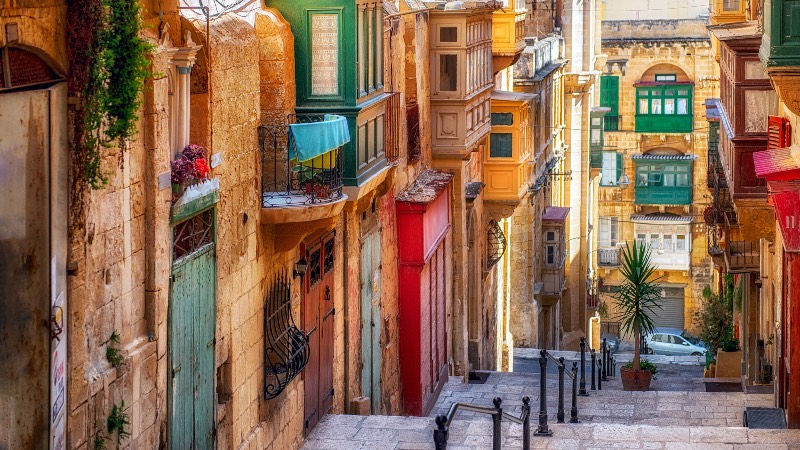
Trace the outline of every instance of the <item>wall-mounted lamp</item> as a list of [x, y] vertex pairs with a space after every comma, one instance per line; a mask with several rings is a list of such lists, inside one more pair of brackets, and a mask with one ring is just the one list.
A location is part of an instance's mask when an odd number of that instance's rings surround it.
[[296, 262], [294, 267], [293, 274], [294, 279], [298, 276], [302, 277], [306, 274], [308, 267], [308, 263], [305, 258], [301, 258], [300, 260]]
[[617, 183], [618, 185], [621, 189], [625, 189], [631, 184], [629, 179], [625, 173], [623, 173], [619, 179]]

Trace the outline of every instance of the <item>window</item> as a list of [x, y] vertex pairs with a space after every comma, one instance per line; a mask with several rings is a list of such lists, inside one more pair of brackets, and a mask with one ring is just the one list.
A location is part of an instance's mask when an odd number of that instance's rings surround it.
[[359, 85], [358, 96], [365, 97], [383, 88], [383, 9], [380, 3], [369, 5], [360, 5], [357, 16], [358, 66], [358, 81]]
[[318, 96], [327, 96], [338, 95], [339, 91], [339, 14], [316, 14], [311, 15], [310, 22], [311, 35], [312, 39], [310, 64], [312, 69], [311, 74], [311, 95]]
[[439, 84], [440, 91], [456, 91], [458, 84], [458, 57], [454, 54], [444, 54], [440, 56], [440, 75]]
[[768, 135], [768, 142], [767, 149], [784, 148], [791, 146], [791, 127], [787, 119], [779, 116], [768, 116], [768, 125], [767, 129]]
[[677, 251], [686, 251], [687, 249], [686, 235], [680, 234], [682, 235], [677, 235], [677, 237], [675, 249]]
[[609, 131], [618, 131], [619, 101], [619, 77], [611, 75], [602, 75], [600, 81], [601, 81], [600, 92], [600, 106], [607, 107], [611, 110], [604, 116], [604, 130]]
[[440, 42], [447, 43], [454, 43], [458, 41], [457, 27], [440, 27]]
[[664, 234], [663, 237], [663, 247], [662, 247], [665, 251], [670, 252], [674, 251], [673, 242], [673, 236], [670, 234]]
[[616, 217], [600, 217], [599, 247], [603, 248], [614, 247], [618, 244], [619, 238], [619, 219]]
[[556, 252], [555, 245], [547, 245], [546, 248], [546, 264], [549, 265], [554, 265], [555, 263], [555, 254]]
[[647, 235], [645, 234], [639, 233], [638, 235], [637, 233], [636, 239], [637, 245], [641, 246], [645, 244], [647, 237]]
[[724, 11], [728, 12], [733, 11], [737, 12], [740, 11], [740, 1], [742, 0], [723, 0], [723, 11]]
[[546, 234], [546, 241], [549, 242], [555, 242], [556, 238], [555, 237], [555, 232], [553, 231], [547, 231]]
[[602, 167], [600, 184], [603, 186], [616, 186], [618, 181], [621, 176], [622, 168], [622, 154], [614, 152], [603, 152], [602, 157]]
[[[686, 115], [691, 114], [690, 107], [692, 92], [690, 88], [677, 88], [673, 85], [666, 85], [654, 87], [637, 88], [637, 114], [642, 115], [650, 114], [653, 115]], [[656, 75], [657, 79], [663, 75]]]
[[490, 157], [496, 158], [503, 157], [509, 158], [513, 156], [513, 137], [512, 133], [490, 133]]
[[676, 74], [656, 74], [655, 77], [655, 81], [660, 82], [672, 82], [677, 81], [677, 77]]
[[513, 125], [513, 113], [491, 113], [491, 125], [508, 126]]

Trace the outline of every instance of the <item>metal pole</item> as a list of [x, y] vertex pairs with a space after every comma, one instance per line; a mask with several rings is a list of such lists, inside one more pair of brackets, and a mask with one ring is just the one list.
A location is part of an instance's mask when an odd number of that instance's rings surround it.
[[586, 389], [585, 374], [585, 364], [586, 360], [585, 356], [586, 344], [586, 338], [582, 337], [580, 341], [581, 357], [581, 362], [580, 385], [580, 390], [578, 395], [585, 396], [589, 395]]
[[558, 391], [558, 404], [557, 419], [557, 423], [564, 423], [564, 415], [565, 417], [564, 408], [564, 374], [565, 370], [564, 363], [564, 357], [559, 357], [558, 376], [558, 380], [559, 384]]
[[609, 355], [608, 350], [607, 343], [607, 339], [604, 338], [602, 344], [603, 357], [602, 360], [602, 381], [608, 381], [607, 374], [607, 369], [608, 371], [607, 364]]
[[602, 370], [602, 361], [597, 361], [598, 367], [597, 386], [597, 390], [602, 390], [602, 383], [603, 377], [601, 376]]
[[577, 374], [578, 373], [577, 362], [573, 361], [572, 366], [572, 395], [571, 414], [570, 423], [578, 423], [577, 393], [577, 383], [578, 379]]
[[494, 397], [493, 402], [496, 412], [493, 416], [493, 450], [501, 450], [501, 433], [502, 409], [501, 405], [503, 400], [499, 397]]
[[539, 362], [540, 366], [540, 397], [539, 424], [537, 430], [534, 434], [536, 436], [552, 436], [552, 432], [549, 428], [547, 423], [548, 419], [546, 400], [546, 378], [547, 352], [541, 349]]
[[523, 450], [530, 450], [530, 398], [526, 395], [522, 400], [523, 404], [522, 409], [524, 417], [523, 424]]
[[435, 420], [437, 428], [434, 429], [433, 436], [435, 447], [436, 450], [446, 450], [447, 446], [448, 434], [447, 417], [444, 415], [438, 415]]
[[596, 390], [596, 356], [595, 351], [594, 349], [590, 349], [591, 361], [591, 390]]

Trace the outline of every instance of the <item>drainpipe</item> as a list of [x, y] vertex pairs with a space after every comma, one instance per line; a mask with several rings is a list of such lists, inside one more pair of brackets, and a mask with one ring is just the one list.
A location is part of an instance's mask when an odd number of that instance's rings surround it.
[[345, 212], [345, 219], [343, 223], [343, 291], [344, 303], [343, 301], [344, 327], [344, 392], [343, 396], [344, 402], [344, 406], [346, 413], [350, 413], [349, 400], [348, 401], [350, 378], [349, 374], [350, 364], [350, 353], [348, 349], [349, 337], [349, 317], [348, 292], [349, 278], [347, 270], [348, 266], [348, 249], [347, 244], [349, 235], [347, 215]]

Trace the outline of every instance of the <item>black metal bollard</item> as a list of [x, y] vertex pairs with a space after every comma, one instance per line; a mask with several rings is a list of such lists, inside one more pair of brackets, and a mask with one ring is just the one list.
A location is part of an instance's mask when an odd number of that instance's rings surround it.
[[603, 377], [601, 376], [602, 370], [602, 362], [598, 360], [598, 369], [597, 386], [597, 390], [602, 390], [602, 383]]
[[539, 362], [540, 366], [540, 397], [539, 420], [537, 431], [533, 434], [536, 436], [552, 436], [552, 432], [549, 428], [547, 423], [548, 419], [546, 400], [546, 378], [547, 356], [547, 352], [541, 349]]
[[602, 344], [602, 381], [608, 381], [607, 374], [608, 369], [607, 365], [609, 354], [607, 344], [607, 339], [604, 338]]
[[522, 409], [524, 417], [523, 424], [523, 450], [530, 450], [530, 403], [530, 398], [526, 396], [522, 400], [523, 404]]
[[446, 450], [447, 446], [448, 436], [447, 417], [444, 415], [439, 415], [435, 418], [435, 422], [437, 427], [433, 432], [433, 437], [436, 450]]
[[502, 409], [501, 405], [503, 400], [499, 397], [494, 397], [493, 402], [496, 412], [493, 416], [493, 450], [501, 450], [501, 433]]
[[578, 373], [577, 362], [573, 362], [572, 367], [572, 395], [571, 414], [570, 423], [578, 423], [577, 394], [577, 383], [578, 379], [577, 374]]
[[581, 362], [580, 385], [580, 390], [578, 395], [585, 396], [589, 395], [586, 390], [585, 373], [585, 365], [586, 357], [585, 359], [586, 342], [586, 338], [582, 337], [580, 341], [581, 357]]
[[596, 365], [597, 367], [596, 360], [596, 354], [594, 349], [590, 349], [591, 361], [591, 390], [596, 390]]
[[557, 423], [564, 423], [564, 419], [565, 415], [564, 410], [564, 375], [565, 377], [564, 357], [559, 357], [558, 377], [558, 381], [559, 385], [558, 389], [558, 404], [557, 419]]

